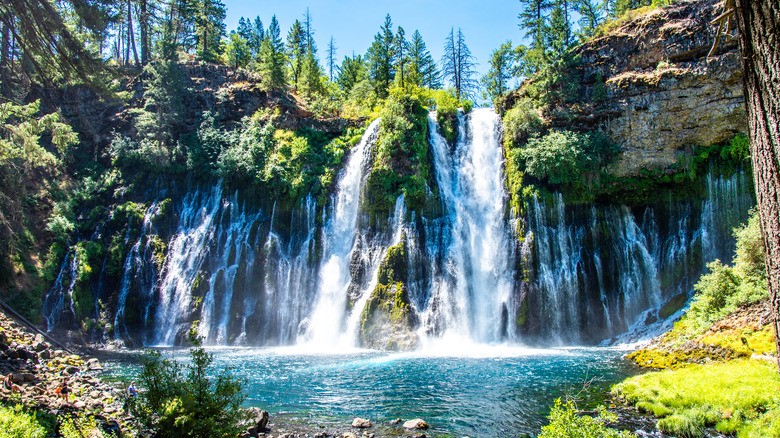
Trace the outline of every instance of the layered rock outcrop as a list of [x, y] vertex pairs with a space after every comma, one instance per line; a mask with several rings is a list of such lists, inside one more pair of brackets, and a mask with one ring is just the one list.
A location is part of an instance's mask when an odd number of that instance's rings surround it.
[[[716, 28], [709, 23], [721, 12], [722, 0], [681, 0], [668, 7], [654, 9], [647, 12], [637, 11], [613, 25], [605, 33], [576, 48], [574, 52], [579, 58], [575, 68], [580, 82], [579, 95], [574, 104], [558, 105], [548, 109], [543, 116], [550, 127], [583, 131], [604, 130], [623, 151], [606, 171], [616, 176], [634, 176], [645, 170], [666, 170], [675, 165], [684, 164], [683, 155], [690, 155], [694, 146], [707, 146], [725, 142], [747, 129], [739, 55], [735, 39], [726, 36], [715, 55], [707, 57], [715, 39]], [[522, 92], [522, 88], [507, 99], [504, 107], [511, 107]]]

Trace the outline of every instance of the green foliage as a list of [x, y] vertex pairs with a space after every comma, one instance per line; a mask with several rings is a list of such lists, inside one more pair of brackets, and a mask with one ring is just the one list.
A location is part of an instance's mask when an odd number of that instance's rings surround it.
[[598, 171], [611, 157], [615, 151], [614, 146], [601, 135], [597, 134], [582, 134], [569, 131], [554, 131], [543, 137], [529, 139], [526, 147], [520, 151], [520, 155], [525, 161], [525, 169], [528, 174], [553, 184], [571, 183], [578, 182], [584, 174]]
[[160, 60], [149, 63], [144, 70], [144, 109], [132, 111], [135, 116], [135, 126], [138, 132], [138, 138], [141, 145], [141, 157], [152, 153], [157, 157], [146, 160], [158, 165], [164, 165], [169, 161], [170, 151], [174, 144], [174, 126], [178, 121], [182, 107], [185, 90], [177, 63], [170, 60]]
[[372, 171], [368, 178], [367, 189], [371, 207], [374, 213], [385, 213], [389, 212], [398, 196], [403, 193], [410, 209], [419, 209], [425, 206], [425, 186], [430, 176], [429, 154], [427, 136], [427, 112], [422, 106], [418, 97], [409, 95], [398, 89], [393, 89], [390, 96], [380, 114], [382, 118], [379, 130], [379, 137], [375, 146], [376, 152]]
[[40, 422], [38, 416], [19, 405], [10, 406], [0, 405], [0, 438], [45, 438], [50, 435]]
[[389, 248], [385, 257], [379, 268], [376, 281], [380, 284], [388, 284], [396, 282], [407, 282], [407, 265], [408, 261], [405, 240], [405, 236], [401, 236], [401, 242], [397, 245]]
[[543, 123], [538, 111], [534, 106], [532, 100], [525, 98], [516, 103], [514, 107], [507, 111], [503, 118], [504, 130], [504, 142], [507, 147], [520, 145], [531, 137], [537, 136], [542, 130]]
[[[362, 57], [359, 54], [351, 57], [346, 56], [342, 62], [338, 72], [337, 83], [345, 93], [350, 93], [354, 86], [367, 79], [367, 69]], [[366, 82], [371, 86], [370, 85], [370, 81]]]
[[601, 409], [597, 417], [592, 417], [585, 415], [578, 415], [576, 408], [573, 402], [569, 401], [564, 403], [558, 398], [549, 415], [550, 424], [542, 428], [539, 438], [629, 438], [635, 436], [625, 431], [618, 431], [605, 426], [605, 422], [613, 422], [617, 420], [616, 416]]
[[40, 110], [40, 99], [36, 101], [26, 105], [17, 105], [12, 102], [0, 103], [0, 165], [4, 165], [12, 161], [19, 160], [24, 168], [56, 164], [59, 160], [41, 144], [41, 137], [45, 133], [50, 134], [51, 142], [61, 155], [68, 147], [77, 143], [78, 139], [77, 135], [68, 124], [62, 122], [59, 114], [55, 112], [41, 116], [37, 116]]
[[265, 89], [278, 91], [283, 89], [286, 85], [285, 76], [285, 58], [284, 47], [281, 39], [278, 21], [274, 15], [268, 28], [265, 37], [262, 42], [259, 57], [259, 71], [262, 76], [261, 84]]
[[252, 55], [247, 40], [243, 38], [238, 34], [232, 33], [227, 39], [223, 41], [223, 45], [222, 49], [223, 55], [223, 62], [235, 69], [246, 67], [252, 59]]
[[613, 393], [623, 397], [627, 402], [664, 417], [658, 421], [658, 428], [664, 433], [684, 437], [699, 437], [705, 427], [716, 427], [719, 431], [741, 437], [755, 436], [770, 437], [780, 437], [780, 399], [776, 389], [779, 383], [776, 367], [766, 362], [747, 360], [736, 360], [731, 362], [689, 366], [681, 369], [649, 373], [630, 378], [612, 388]]
[[580, 69], [578, 67], [581, 62], [580, 58], [569, 51], [561, 53], [560, 58], [541, 64], [526, 88], [529, 95], [534, 101], [541, 105], [555, 106], [560, 103], [571, 103], [576, 101], [579, 97], [581, 77]]
[[480, 81], [483, 87], [483, 98], [496, 102], [505, 95], [508, 90], [508, 81], [519, 73], [518, 68], [517, 51], [513, 49], [511, 41], [507, 41], [491, 53], [490, 64], [490, 68]]
[[74, 413], [70, 415], [65, 415], [60, 417], [60, 425], [59, 432], [63, 438], [82, 438], [86, 437], [95, 438], [102, 438], [106, 436], [98, 424], [95, 418], [91, 415]]
[[142, 424], [155, 430], [159, 438], [177, 438], [181, 437], [206, 438], [235, 437], [240, 430], [240, 422], [243, 418], [240, 406], [246, 396], [241, 391], [246, 381], [233, 375], [230, 368], [215, 370], [213, 365], [214, 355], [205, 351], [200, 344], [200, 339], [191, 330], [190, 339], [194, 346], [190, 351], [190, 362], [184, 365], [178, 363], [168, 358], [163, 358], [159, 351], [150, 351], [141, 357], [142, 369], [139, 378], [139, 386], [146, 390], [140, 392], [137, 399], [130, 399], [132, 411]]
[[707, 265], [711, 272], [702, 276], [694, 287], [697, 293], [692, 302], [686, 318], [692, 326], [700, 331], [709, 327], [711, 323], [736, 310], [739, 306], [757, 301], [768, 296], [768, 291], [764, 258], [764, 244], [760, 229], [760, 220], [757, 211], [753, 211], [747, 224], [733, 230], [738, 241], [732, 267], [724, 265], [718, 260]]

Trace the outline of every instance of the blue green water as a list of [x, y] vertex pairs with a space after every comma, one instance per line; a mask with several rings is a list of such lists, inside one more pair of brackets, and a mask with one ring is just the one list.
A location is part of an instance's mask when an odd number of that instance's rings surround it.
[[[538, 433], [554, 400], [568, 393], [578, 393], [588, 381], [591, 402], [612, 384], [636, 372], [621, 357], [625, 351], [599, 348], [553, 349], [540, 350], [509, 347], [485, 347], [478, 351], [464, 351], [460, 354], [429, 354], [419, 353], [397, 354], [369, 351], [353, 351], [340, 354], [312, 354], [289, 348], [271, 349], [223, 348], [214, 349], [217, 367], [232, 366], [236, 375], [247, 378], [247, 405], [260, 407], [271, 413], [271, 419], [297, 417], [308, 423], [346, 430], [353, 417], [369, 418], [375, 423], [383, 423], [398, 417], [403, 419], [424, 418], [431, 426], [428, 436], [496, 437]], [[134, 374], [138, 366], [129, 361], [103, 361], [110, 373], [122, 375]], [[187, 357], [184, 350], [168, 352], [178, 358]]]

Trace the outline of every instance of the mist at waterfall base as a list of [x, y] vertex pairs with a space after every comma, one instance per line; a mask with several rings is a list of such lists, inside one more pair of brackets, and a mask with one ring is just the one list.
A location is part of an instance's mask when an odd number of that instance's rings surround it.
[[[248, 378], [246, 406], [257, 406], [270, 412], [274, 434], [296, 429], [290, 424], [301, 423], [311, 432], [351, 431], [350, 423], [354, 417], [369, 418], [376, 426], [370, 431], [382, 436], [409, 436], [400, 425], [392, 427], [383, 424], [395, 419], [424, 418], [432, 427], [425, 435], [439, 437], [447, 436], [496, 437], [538, 433], [554, 400], [567, 394], [586, 398], [595, 404], [607, 387], [637, 372], [620, 358], [626, 351], [607, 348], [539, 349], [461, 344], [457, 350], [405, 353], [388, 353], [360, 350], [339, 354], [311, 354], [296, 347], [262, 349], [217, 347], [208, 349], [215, 354], [217, 367], [232, 366], [235, 375]], [[139, 370], [136, 362], [114, 360], [101, 361], [111, 375], [129, 378]], [[171, 354], [178, 359], [185, 359], [185, 350], [174, 350]], [[593, 408], [590, 404], [580, 403], [580, 409]], [[581, 392], [588, 381], [588, 391]]]

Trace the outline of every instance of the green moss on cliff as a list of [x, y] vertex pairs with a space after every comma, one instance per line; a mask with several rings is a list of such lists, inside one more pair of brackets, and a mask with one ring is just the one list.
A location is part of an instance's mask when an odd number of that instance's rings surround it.
[[413, 331], [416, 319], [410, 303], [406, 286], [407, 274], [406, 268], [408, 261], [405, 242], [405, 235], [399, 244], [389, 249], [379, 269], [377, 285], [373, 291], [361, 314], [361, 337], [363, 344], [369, 347], [388, 350], [407, 349], [413, 348], [417, 341], [416, 336]]
[[398, 91], [391, 94], [380, 114], [382, 118], [379, 130], [379, 137], [375, 146], [375, 155], [371, 173], [368, 177], [366, 191], [369, 202], [362, 203], [372, 217], [386, 216], [392, 208], [397, 197], [404, 193], [407, 206], [413, 210], [420, 210], [426, 207], [426, 184], [431, 176], [429, 150], [427, 138], [427, 112], [417, 97]]

